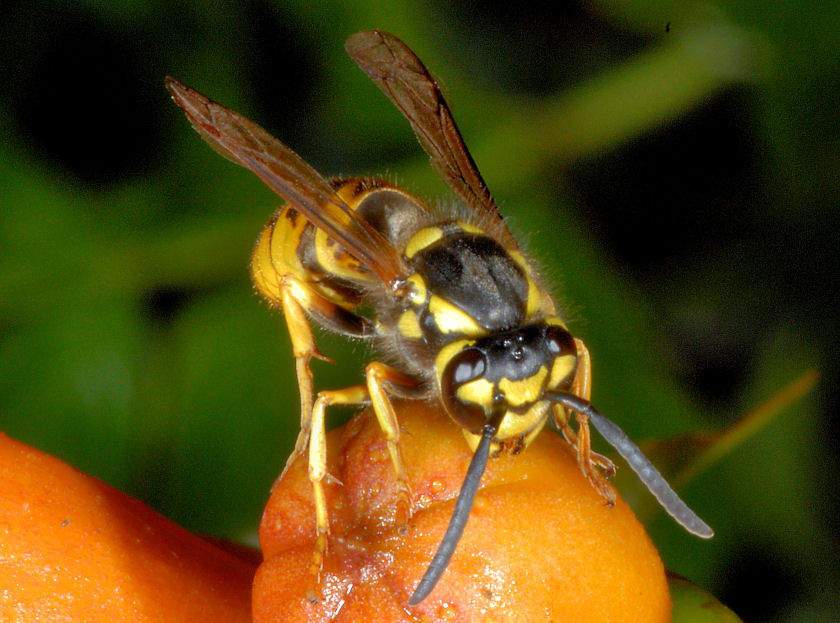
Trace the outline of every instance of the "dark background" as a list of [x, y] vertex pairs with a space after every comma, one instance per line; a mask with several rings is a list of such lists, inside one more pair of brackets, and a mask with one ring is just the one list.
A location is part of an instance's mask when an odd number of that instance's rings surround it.
[[[714, 592], [748, 621], [830, 621], [840, 609], [837, 476], [838, 200], [839, 171], [840, 8], [813, 0], [776, 6], [756, 1], [673, 3], [636, 0], [585, 3], [531, 4], [388, 0], [384, 2], [221, 2], [208, 12], [204, 3], [4, 2], [0, 15], [0, 428], [130, 492], [191, 530], [252, 542], [266, 496], [293, 442], [298, 422], [296, 387], [284, 322], [254, 295], [246, 272], [252, 241], [279, 201], [253, 177], [207, 150], [166, 95], [162, 79], [168, 73], [259, 122], [326, 174], [381, 174], [422, 197], [451, 201], [398, 112], [345, 56], [342, 42], [354, 31], [380, 27], [401, 36], [440, 77], [469, 146], [501, 207], [555, 286], [575, 333], [588, 343], [594, 362], [594, 402], [637, 440], [727, 427], [811, 367], [822, 373], [817, 389], [782, 412], [682, 489], [688, 501], [718, 532], [710, 543], [688, 536], [659, 513], [647, 524], [668, 566]], [[314, 364], [321, 387], [355, 383], [367, 351], [327, 336], [321, 347], [342, 365]]]

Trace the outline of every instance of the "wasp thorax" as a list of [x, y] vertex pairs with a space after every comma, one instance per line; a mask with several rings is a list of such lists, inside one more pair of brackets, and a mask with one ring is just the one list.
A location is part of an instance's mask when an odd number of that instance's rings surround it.
[[532, 406], [542, 401], [543, 392], [569, 389], [577, 361], [574, 340], [565, 328], [550, 320], [539, 324], [491, 335], [475, 340], [460, 340], [443, 349], [437, 361], [438, 375], [443, 403], [451, 417], [469, 432], [477, 433], [500, 409], [512, 414], [533, 413]]

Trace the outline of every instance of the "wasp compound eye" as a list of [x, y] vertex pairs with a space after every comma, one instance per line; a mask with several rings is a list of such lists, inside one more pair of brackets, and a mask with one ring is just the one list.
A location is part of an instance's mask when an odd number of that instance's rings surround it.
[[471, 432], [480, 432], [487, 419], [486, 415], [493, 403], [493, 384], [484, 378], [487, 368], [487, 362], [483, 353], [476, 348], [468, 348], [457, 353], [446, 366], [441, 378], [441, 397], [448, 413], [459, 425]]
[[546, 329], [545, 338], [545, 346], [552, 355], [568, 355], [566, 354], [577, 355], [574, 340], [570, 333], [561, 327], [555, 325], [551, 325]]
[[451, 370], [452, 378], [454, 384], [460, 386], [477, 379], [483, 376], [486, 370], [486, 360], [483, 354], [479, 351], [475, 349], [466, 349], [453, 358], [453, 361], [447, 366], [447, 370]]

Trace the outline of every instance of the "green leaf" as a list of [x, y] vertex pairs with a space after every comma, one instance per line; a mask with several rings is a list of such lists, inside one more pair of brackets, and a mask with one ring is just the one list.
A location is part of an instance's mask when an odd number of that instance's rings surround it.
[[[809, 393], [814, 388], [820, 373], [814, 369], [809, 369], [732, 425], [716, 433], [693, 433], [665, 439], [647, 441], [642, 446], [646, 456], [655, 464], [672, 486], [678, 490], [694, 478], [725, 458], [748, 440], [759, 434], [763, 429], [793, 403]], [[634, 499], [634, 509], [640, 520], [644, 521], [659, 508], [648, 496], [634, 494], [643, 487], [630, 473], [625, 473], [620, 488], [625, 495]]]

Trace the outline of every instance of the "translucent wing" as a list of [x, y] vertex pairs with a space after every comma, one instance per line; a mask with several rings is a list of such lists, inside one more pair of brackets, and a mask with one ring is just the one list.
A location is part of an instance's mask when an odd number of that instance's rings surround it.
[[463, 141], [450, 110], [437, 84], [425, 66], [403, 42], [391, 34], [381, 31], [365, 31], [351, 36], [347, 41], [345, 47], [350, 57], [380, 88], [396, 105], [408, 119], [419, 141], [430, 157], [432, 166], [450, 187], [480, 218], [506, 247], [517, 249], [518, 245], [504, 223], [500, 212]]
[[296, 207], [309, 221], [325, 232], [392, 289], [396, 287], [406, 275], [407, 270], [398, 252], [371, 225], [357, 217], [335, 193], [327, 180], [295, 153], [256, 124], [168, 76], [166, 85], [174, 100], [185, 112], [196, 131], [220, 154], [255, 173], [267, 186]]

